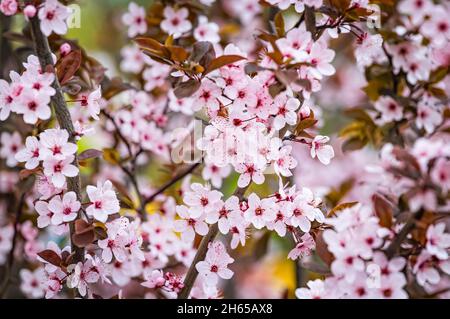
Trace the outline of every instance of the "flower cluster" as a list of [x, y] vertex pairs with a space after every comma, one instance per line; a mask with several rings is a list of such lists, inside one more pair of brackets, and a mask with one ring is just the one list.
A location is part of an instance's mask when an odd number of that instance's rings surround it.
[[51, 182], [55, 188], [63, 188], [67, 177], [74, 177], [78, 175], [79, 169], [72, 164], [74, 160], [74, 156], [77, 151], [77, 145], [69, 142], [69, 135], [67, 131], [62, 129], [48, 129], [41, 133], [38, 138], [34, 136], [27, 137], [25, 144], [25, 148], [15, 154], [15, 159], [19, 162], [25, 162], [25, 167], [30, 170], [35, 169], [38, 167], [42, 168], [44, 174]]
[[53, 32], [60, 35], [67, 33], [68, 26], [67, 25], [67, 21], [72, 12], [70, 8], [62, 4], [57, 0], [49, 0], [44, 2], [41, 6], [37, 7], [33, 4], [28, 4], [21, 10], [21, 8], [18, 0], [1, 0], [0, 5], [0, 11], [7, 16], [11, 16], [23, 11], [24, 16], [28, 19], [38, 16], [40, 23], [40, 27], [42, 31], [46, 36], [50, 36]]
[[9, 117], [11, 111], [23, 116], [23, 120], [28, 124], [36, 124], [38, 120], [48, 120], [51, 116], [51, 110], [49, 105], [51, 97], [56, 93], [52, 85], [56, 77], [51, 73], [42, 71], [37, 57], [33, 55], [28, 57], [27, 62], [23, 64], [25, 68], [25, 72], [21, 75], [14, 71], [11, 71], [10, 76], [11, 82], [9, 83], [4, 80], [0, 80], [0, 99], [2, 102], [0, 105], [0, 120], [3, 121]]

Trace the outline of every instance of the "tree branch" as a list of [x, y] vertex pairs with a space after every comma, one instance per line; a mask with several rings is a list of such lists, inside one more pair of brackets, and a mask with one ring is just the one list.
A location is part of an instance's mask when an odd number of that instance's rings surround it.
[[[218, 232], [218, 222], [209, 227], [209, 230], [206, 236], [204, 236], [199, 246], [195, 256], [190, 267], [189, 268], [184, 281], [184, 286], [178, 296], [178, 299], [187, 299], [189, 296], [192, 288], [198, 275], [198, 272], [196, 268], [196, 264], [201, 261], [204, 260], [207, 252], [209, 243], [213, 241], [216, 236]], [[238, 197], [241, 201], [249, 185], [244, 188], [238, 188], [233, 194]]]
[[[76, 143], [74, 132], [74, 128], [70, 113], [65, 100], [60, 84], [55, 73], [55, 80], [52, 86], [55, 89], [56, 93], [52, 98], [52, 103], [56, 117], [61, 128], [66, 130], [69, 134], [69, 142]], [[33, 41], [36, 53], [39, 59], [43, 71], [49, 70], [51, 68], [53, 71], [53, 59], [48, 40], [41, 31], [39, 18], [35, 15], [30, 21]], [[75, 253], [74, 260], [76, 262], [84, 260], [84, 249], [80, 248], [73, 244], [72, 237], [75, 231], [75, 222], [69, 223], [70, 229], [70, 236], [72, 251]], [[78, 200], [81, 200], [80, 176], [78, 175], [72, 178], [67, 178], [67, 185], [68, 191], [72, 191], [76, 193]], [[72, 164], [78, 168], [79, 168], [77, 154], [75, 154], [74, 162]], [[80, 212], [78, 212], [78, 218], [80, 218]]]
[[419, 211], [412, 215], [410, 217], [405, 224], [398, 234], [391, 243], [386, 250], [386, 254], [389, 259], [393, 258], [398, 253], [402, 243], [410, 232], [414, 229], [415, 226], [417, 221], [419, 221], [422, 217], [425, 211], [421, 208]]
[[19, 223], [22, 214], [23, 208], [25, 201], [25, 197], [26, 193], [24, 192], [20, 197], [18, 205], [16, 211], [14, 223], [14, 229], [11, 248], [9, 252], [5, 270], [4, 279], [0, 291], [0, 298], [4, 298], [8, 290], [9, 285], [11, 281], [11, 270], [13, 266], [14, 260], [14, 253], [16, 245]]
[[316, 24], [315, 13], [314, 9], [308, 6], [305, 6], [304, 17], [305, 15], [305, 20], [306, 30], [310, 32], [313, 40], [316, 40]]
[[175, 177], [165, 184], [160, 188], [153, 194], [146, 199], [145, 200], [145, 204], [152, 202], [155, 198], [173, 185], [178, 181], [182, 179], [186, 176], [192, 173], [201, 163], [201, 161], [190, 166], [187, 170], [180, 174]]
[[104, 110], [100, 111], [105, 117], [111, 121], [116, 131], [118, 137], [125, 145], [128, 151], [129, 157], [131, 160], [132, 166], [131, 170], [124, 166], [123, 162], [119, 166], [124, 173], [129, 177], [130, 181], [133, 186], [138, 197], [140, 207], [139, 208], [139, 214], [145, 222], [147, 219], [147, 215], [145, 209], [146, 202], [139, 187], [135, 174], [136, 159], [140, 154], [142, 150], [134, 154], [131, 145], [122, 133], [119, 126], [114, 119], [109, 113]]

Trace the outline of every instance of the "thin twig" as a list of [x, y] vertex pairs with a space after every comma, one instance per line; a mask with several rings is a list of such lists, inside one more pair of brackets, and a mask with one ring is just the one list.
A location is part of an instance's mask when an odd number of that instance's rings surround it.
[[316, 40], [316, 24], [315, 13], [314, 9], [308, 6], [305, 6], [304, 17], [305, 15], [305, 22], [306, 30], [310, 32], [313, 39], [314, 40]]
[[399, 251], [402, 243], [410, 232], [414, 229], [415, 226], [417, 221], [419, 221], [422, 217], [425, 211], [421, 208], [419, 211], [410, 216], [406, 223], [391, 243], [386, 250], [386, 254], [389, 259], [395, 256]]
[[119, 137], [123, 142], [127, 148], [130, 158], [134, 155], [133, 154], [131, 146], [128, 141], [123, 135], [118, 124], [117, 124], [112, 116], [104, 110], [102, 110], [101, 113], [111, 121], [115, 129], [117, 134]]
[[8, 255], [4, 277], [3, 283], [0, 290], [0, 298], [3, 298], [6, 294], [8, 290], [9, 285], [11, 281], [11, 272], [14, 262], [14, 255], [17, 239], [16, 241], [19, 230], [19, 222], [22, 214], [23, 208], [25, 201], [25, 197], [26, 193], [25, 192], [21, 195], [16, 211], [14, 225], [14, 231], [12, 239], [12, 243], [11, 248]]
[[129, 177], [130, 181], [133, 186], [138, 197], [140, 207], [139, 209], [139, 213], [144, 222], [145, 221], [147, 220], [147, 215], [145, 211], [145, 204], [146, 206], [145, 200], [140, 190], [135, 174], [128, 169], [128, 168], [123, 165], [120, 165], [120, 167], [125, 174]]
[[116, 131], [117, 135], [121, 141], [125, 144], [129, 154], [129, 158], [131, 159], [131, 170], [130, 170], [122, 164], [118, 166], [122, 169], [122, 170], [129, 178], [130, 181], [133, 186], [138, 197], [140, 207], [139, 210], [139, 214], [145, 222], [147, 220], [147, 216], [145, 211], [145, 207], [146, 203], [139, 186], [137, 182], [137, 179], [135, 175], [136, 165], [136, 161], [137, 157], [141, 154], [143, 150], [141, 149], [134, 155], [130, 144], [123, 134], [122, 134], [119, 126], [112, 116], [104, 110], [100, 111], [105, 117], [111, 121]]
[[192, 165], [182, 173], [178, 175], [165, 184], [154, 193], [146, 199], [144, 200], [145, 204], [152, 202], [157, 196], [161, 194], [173, 185], [178, 181], [182, 179], [186, 176], [192, 173], [201, 163], [202, 162], [198, 162]]

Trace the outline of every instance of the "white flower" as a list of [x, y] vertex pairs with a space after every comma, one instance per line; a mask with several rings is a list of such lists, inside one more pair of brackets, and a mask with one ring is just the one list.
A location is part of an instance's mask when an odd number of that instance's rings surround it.
[[248, 198], [248, 204], [249, 206], [247, 210], [245, 211], [244, 216], [247, 222], [252, 223], [256, 229], [260, 229], [264, 227], [269, 222], [273, 222], [276, 217], [276, 212], [275, 210], [276, 206], [273, 200], [269, 198], [261, 199], [253, 192]]
[[43, 6], [39, 9], [38, 16], [41, 22], [40, 26], [42, 31], [46, 36], [50, 36], [51, 33], [54, 32], [61, 35], [67, 33], [67, 25], [66, 20], [71, 14], [71, 10], [67, 7], [63, 5], [56, 0], [46, 0]]
[[334, 156], [335, 155], [332, 146], [328, 145], [324, 145], [330, 140], [328, 136], [317, 135], [314, 139], [311, 144], [311, 149], [310, 153], [312, 158], [313, 158], [317, 157], [322, 164], [327, 165], [331, 162], [330, 161]]
[[161, 29], [175, 38], [179, 38], [182, 34], [191, 30], [192, 26], [191, 22], [187, 19], [189, 15], [189, 11], [185, 8], [182, 8], [175, 11], [172, 7], [168, 6], [163, 10], [164, 19], [161, 23]]
[[76, 219], [79, 210], [81, 206], [81, 204], [78, 200], [75, 192], [72, 191], [65, 194], [61, 200], [61, 196], [56, 196], [51, 199], [48, 205], [48, 208], [53, 214], [51, 218], [51, 223], [54, 225], [58, 225], [72, 221]]
[[87, 186], [86, 191], [90, 200], [91, 205], [87, 207], [86, 212], [89, 216], [93, 216], [95, 219], [104, 223], [107, 220], [108, 216], [119, 212], [120, 208], [119, 202], [115, 193], [111, 182], [108, 180], [102, 184], [100, 181], [97, 183], [97, 187], [90, 185]]
[[232, 263], [235, 260], [229, 256], [226, 251], [224, 245], [220, 242], [217, 241], [209, 244], [208, 251], [204, 261], [201, 261], [196, 264], [196, 268], [200, 275], [204, 276], [206, 285], [213, 286], [217, 284], [219, 277], [225, 279], [229, 279], [233, 276], [233, 272], [228, 268], [228, 264]]
[[137, 35], [141, 34], [145, 34], [147, 31], [146, 13], [144, 8], [140, 6], [133, 2], [131, 2], [128, 7], [129, 11], [123, 15], [122, 20], [124, 24], [128, 26], [128, 36], [131, 38]]
[[28, 136], [25, 143], [26, 147], [17, 153], [15, 157], [18, 162], [25, 162], [25, 168], [31, 170], [37, 167], [42, 159], [40, 150], [42, 146], [37, 138], [33, 136]]
[[44, 173], [47, 176], [51, 178], [51, 182], [55, 187], [60, 188], [64, 185], [65, 181], [65, 177], [74, 177], [78, 175], [79, 169], [75, 166], [71, 164], [74, 160], [74, 156], [70, 155], [65, 159], [62, 160], [57, 158], [50, 158], [46, 159], [43, 163]]

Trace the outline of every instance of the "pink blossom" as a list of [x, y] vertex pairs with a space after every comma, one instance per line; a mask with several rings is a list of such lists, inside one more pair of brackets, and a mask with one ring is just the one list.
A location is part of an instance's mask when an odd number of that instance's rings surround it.
[[185, 8], [181, 8], [177, 10], [169, 6], [166, 6], [163, 11], [164, 19], [161, 23], [161, 29], [165, 32], [173, 36], [175, 39], [181, 37], [185, 33], [191, 30], [192, 26], [191, 22], [187, 19], [189, 15], [189, 11]]
[[140, 6], [133, 2], [130, 2], [128, 8], [128, 12], [123, 15], [122, 20], [125, 25], [128, 26], [128, 36], [131, 38], [137, 36], [135, 35], [144, 34], [148, 31], [147, 30], [146, 13], [144, 8]]
[[438, 270], [435, 266], [432, 259], [432, 255], [426, 250], [422, 250], [422, 251], [418, 257], [416, 262], [412, 270], [416, 277], [417, 283], [422, 286], [428, 283], [434, 285], [435, 285], [440, 281], [441, 277]]
[[187, 242], [181, 241], [177, 246], [176, 251], [174, 255], [177, 260], [187, 267], [191, 265], [196, 253], [196, 251], [194, 247], [192, 242]]
[[225, 67], [220, 69], [221, 77], [217, 78], [216, 83], [220, 88], [224, 89], [224, 95], [233, 100], [237, 98], [241, 94], [246, 94], [241, 92], [247, 87], [248, 80], [244, 72], [240, 69], [228, 68]]
[[121, 217], [106, 224], [108, 237], [107, 239], [99, 240], [98, 245], [102, 250], [102, 260], [107, 263], [111, 262], [113, 255], [120, 262], [124, 262], [129, 258], [135, 258], [141, 261], [145, 261], [145, 256], [141, 249], [141, 247], [143, 240], [138, 231], [137, 227], [138, 225], [136, 221], [130, 223], [126, 217]]
[[297, 166], [297, 162], [293, 156], [291, 154], [292, 150], [292, 146], [288, 145], [282, 147], [273, 159], [274, 159], [274, 165], [275, 171], [276, 173], [287, 177], [292, 176], [291, 170], [295, 168]]
[[65, 184], [60, 188], [55, 187], [52, 183], [49, 177], [48, 177], [44, 175], [40, 175], [37, 177], [37, 181], [35, 187], [37, 192], [41, 195], [40, 199], [42, 200], [46, 200], [53, 196], [54, 195], [62, 192], [66, 186], [66, 184]]
[[60, 225], [61, 223], [65, 223], [70, 222], [76, 219], [79, 210], [82, 204], [77, 200], [78, 199], [74, 191], [65, 193], [63, 197], [57, 196], [53, 197], [48, 204], [48, 208], [53, 214], [50, 222], [54, 225]]
[[448, 259], [448, 253], [447, 251], [450, 246], [450, 234], [444, 232], [446, 227], [445, 223], [440, 223], [436, 225], [430, 225], [427, 230], [426, 239], [427, 237], [426, 247], [427, 251], [431, 254], [442, 260]]
[[[184, 285], [183, 281], [181, 277], [173, 273], [169, 272], [167, 272], [164, 276], [166, 280], [165, 285], [165, 289], [175, 294], [173, 297], [174, 299], [176, 296], [181, 290], [184, 286]], [[173, 294], [168, 294], [171, 295]]]
[[434, 10], [430, 13], [429, 19], [426, 19], [420, 29], [420, 31], [434, 43], [438, 46], [443, 46], [450, 41], [450, 24], [448, 20], [448, 11], [444, 7], [440, 6], [436, 6]]
[[216, 203], [221, 199], [222, 195], [219, 191], [214, 190], [210, 190], [210, 186], [203, 186], [198, 183], [193, 183], [191, 186], [192, 191], [184, 193], [183, 199], [184, 203], [190, 207], [189, 210], [190, 217], [194, 218], [198, 218], [199, 216], [207, 214], [216, 208]]
[[141, 72], [145, 65], [150, 65], [154, 62], [141, 51], [138, 47], [134, 45], [130, 45], [123, 48], [121, 51], [122, 60], [120, 66], [121, 70], [125, 72], [135, 73], [136, 74]]
[[44, 228], [50, 225], [53, 214], [49, 209], [48, 207], [48, 203], [44, 201], [37, 201], [34, 206], [34, 210], [35, 209], [39, 215], [39, 216], [37, 220], [37, 224], [39, 228]]
[[383, 40], [380, 34], [376, 34], [372, 35], [368, 33], [364, 33], [358, 41], [355, 51], [355, 56], [357, 61], [358, 67], [363, 68], [369, 66], [374, 63], [380, 64], [386, 61], [386, 56], [382, 48]]
[[280, 94], [275, 98], [274, 103], [274, 116], [275, 114], [274, 125], [275, 129], [278, 130], [282, 129], [286, 124], [293, 125], [297, 123], [297, 115], [295, 111], [299, 108], [300, 104], [300, 100], [293, 98], [288, 98], [285, 94]]
[[51, 111], [49, 106], [50, 98], [47, 94], [30, 89], [26, 89], [22, 94], [19, 101], [15, 106], [14, 111], [18, 113], [23, 115], [24, 122], [28, 124], [35, 124], [39, 120], [48, 120], [51, 115]]
[[323, 281], [319, 279], [315, 279], [317, 280], [310, 281], [309, 280], [307, 284], [308, 288], [300, 288], [296, 289], [295, 294], [298, 299], [322, 299], [325, 294], [326, 294], [324, 281]]
[[312, 40], [310, 32], [303, 30], [299, 28], [294, 28], [289, 31], [284, 38], [276, 40], [276, 44], [277, 44], [285, 59], [294, 61], [294, 63], [305, 62], [308, 57], [307, 49], [311, 44]]
[[120, 208], [119, 202], [117, 198], [116, 193], [114, 192], [112, 183], [108, 180], [103, 183], [98, 182], [96, 187], [89, 184], [86, 189], [89, 199], [91, 203], [86, 209], [86, 213], [90, 216], [94, 217], [97, 220], [104, 223], [108, 218], [109, 215], [115, 214], [119, 212]]
[[53, 32], [61, 35], [67, 33], [67, 28], [66, 19], [71, 15], [71, 10], [56, 0], [46, 0], [43, 6], [39, 9], [38, 16], [41, 22], [40, 26], [42, 31], [44, 35], [49, 36]]
[[38, 236], [38, 229], [35, 228], [30, 220], [28, 220], [21, 224], [20, 231], [22, 235], [27, 241], [31, 241], [35, 240]]
[[416, 212], [422, 207], [431, 211], [435, 210], [437, 206], [437, 202], [436, 195], [432, 190], [419, 190], [409, 198], [409, 206], [411, 210], [411, 211]]
[[189, 97], [180, 99], [175, 96], [172, 90], [170, 91], [169, 92], [169, 107], [172, 111], [176, 112], [180, 112], [186, 115], [192, 115], [194, 112], [193, 108], [195, 108], [193, 104], [194, 100], [193, 99]]
[[262, 170], [258, 169], [254, 164], [250, 163], [246, 163], [242, 164], [239, 164], [235, 166], [236, 173], [237, 172], [241, 174], [239, 177], [238, 182], [238, 187], [243, 188], [250, 184], [251, 181], [258, 185], [264, 183], [265, 178], [264, 177]]
[[220, 37], [218, 33], [219, 31], [219, 27], [216, 23], [210, 22], [209, 23], [207, 17], [203, 16], [200, 16], [198, 20], [198, 25], [194, 30], [193, 34], [195, 39], [198, 41], [207, 41], [213, 43], [217, 43], [220, 41]]
[[388, 299], [407, 299], [409, 295], [405, 292], [404, 287], [406, 284], [406, 279], [403, 273], [396, 273], [389, 277], [382, 277], [380, 281], [380, 287], [377, 291], [378, 295], [377, 298]]
[[389, 260], [387, 258], [385, 254], [381, 252], [375, 252], [373, 256], [373, 262], [377, 264], [380, 268], [380, 272], [381, 276], [388, 277], [389, 277], [398, 273], [404, 268], [406, 264], [406, 260], [404, 258], [400, 257], [396, 257]]
[[192, 208], [188, 208], [185, 206], [177, 206], [177, 214], [183, 219], [176, 220], [174, 223], [174, 230], [181, 233], [181, 237], [183, 241], [188, 242], [192, 242], [195, 237], [195, 233], [196, 233], [202, 236], [206, 235], [208, 231], [208, 225], [204, 222], [205, 216], [204, 214], [197, 217], [193, 217], [193, 215], [197, 216], [197, 212], [192, 213]]
[[245, 211], [244, 216], [247, 222], [252, 223], [256, 229], [260, 229], [267, 225], [268, 222], [273, 222], [276, 218], [276, 206], [273, 200], [268, 198], [261, 199], [253, 192], [248, 198], [248, 202], [249, 208]]
[[17, 161], [15, 157], [18, 152], [22, 147], [22, 137], [17, 131], [11, 134], [7, 132], [2, 132], [0, 136], [0, 158], [6, 159], [6, 165], [10, 167], [14, 167], [17, 163]]
[[223, 279], [230, 279], [233, 275], [233, 271], [229, 270], [227, 266], [235, 260], [227, 254], [224, 245], [220, 242], [216, 241], [209, 244], [208, 250], [204, 261], [200, 261], [195, 266], [200, 275], [204, 277], [206, 284], [213, 286], [217, 284], [219, 277]]
[[0, 228], [0, 265], [3, 265], [5, 262], [12, 246], [12, 239], [14, 232], [14, 228], [12, 224], [8, 224], [8, 225], [1, 227]]
[[72, 143], [68, 142], [69, 136], [68, 131], [61, 129], [48, 129], [40, 134], [40, 142], [43, 147], [41, 151], [44, 161], [49, 158], [60, 159], [64, 159], [76, 153], [77, 149], [77, 145]]
[[443, 119], [442, 115], [440, 111], [434, 107], [425, 103], [419, 103], [417, 109], [417, 113], [416, 124], [419, 129], [424, 128], [429, 135], [436, 130], [434, 129], [442, 123]]
[[436, 162], [431, 172], [431, 177], [434, 183], [435, 183], [441, 187], [444, 191], [448, 191], [450, 188], [450, 161], [446, 159], [442, 158], [439, 158]]
[[219, 188], [222, 186], [222, 180], [227, 177], [230, 173], [231, 170], [229, 165], [227, 165], [223, 167], [219, 167], [214, 164], [209, 164], [205, 163], [205, 166], [202, 171], [202, 175], [203, 179], [207, 181], [211, 181], [211, 183], [214, 187]]
[[3, 14], [7, 16], [11, 16], [17, 13], [19, 5], [18, 4], [17, 0], [2, 0], [0, 4], [0, 10]]
[[[52, 73], [46, 72], [40, 72], [40, 70], [35, 70], [33, 66], [33, 69], [29, 69], [21, 75], [21, 82], [23, 83], [24, 87], [28, 89], [32, 89], [36, 92], [44, 95], [51, 96], [55, 95], [55, 90], [52, 86], [56, 76]], [[20, 104], [20, 99], [19, 102]]]
[[272, 221], [268, 221], [266, 225], [266, 227], [270, 230], [275, 230], [277, 234], [281, 237], [284, 237], [286, 234], [286, 228], [287, 230], [286, 224], [289, 223], [291, 215], [293, 214], [292, 203], [287, 201], [283, 201], [278, 203], [277, 203], [275, 211], [276, 211], [276, 215], [274, 220]]
[[219, 102], [218, 98], [220, 97], [222, 92], [218, 86], [209, 80], [203, 80], [200, 88], [194, 95], [195, 102], [195, 106], [194, 110], [197, 111], [203, 108], [206, 108], [211, 111], [215, 111], [219, 110]]
[[28, 136], [25, 143], [25, 148], [18, 152], [15, 157], [18, 162], [25, 162], [25, 168], [31, 170], [37, 167], [42, 159], [42, 156], [40, 150], [42, 147], [38, 139], [33, 136]]
[[60, 272], [48, 274], [46, 279], [44, 282], [45, 297], [46, 299], [50, 299], [54, 297], [61, 291], [63, 287], [62, 282], [66, 276], [65, 272], [60, 271]]
[[163, 270], [153, 270], [152, 272], [144, 276], [145, 281], [141, 283], [142, 286], [153, 289], [156, 288], [160, 288], [164, 286], [166, 281], [166, 280], [162, 271]]
[[290, 251], [288, 255], [288, 258], [294, 260], [303, 258], [305, 256], [310, 254], [312, 249], [315, 248], [315, 242], [311, 235], [309, 233], [305, 233], [301, 238], [301, 242], [300, 240], [296, 245], [295, 248]]
[[242, 215], [238, 214], [236, 214], [230, 217], [230, 228], [229, 232], [232, 236], [230, 244], [231, 249], [236, 249], [239, 243], [243, 246], [245, 245], [247, 235], [246, 233], [246, 229], [248, 225], [248, 224]]
[[161, 87], [166, 83], [166, 79], [170, 72], [170, 66], [158, 64], [154, 66], [149, 68], [146, 68], [143, 73], [143, 77], [146, 82], [144, 88], [147, 91], [151, 91], [157, 87]]
[[9, 84], [9, 83], [2, 79], [0, 79], [0, 121], [2, 121], [6, 120], [9, 116], [12, 107], [13, 108], [15, 98], [13, 90], [13, 86]]
[[329, 141], [329, 137], [320, 135], [316, 135], [318, 136], [315, 136], [311, 144], [311, 148], [310, 153], [312, 158], [313, 158], [317, 157], [322, 164], [327, 165], [331, 162], [329, 161], [335, 156], [334, 151], [331, 145], [324, 145]]
[[27, 269], [22, 269], [20, 272], [21, 283], [20, 287], [22, 291], [28, 296], [36, 299], [44, 297], [45, 292], [44, 289], [44, 281], [45, 277], [43, 268], [38, 268], [32, 272]]
[[403, 0], [398, 4], [398, 9], [401, 13], [406, 14], [411, 16], [413, 24], [419, 25], [423, 22], [424, 18], [432, 12], [433, 5], [431, 0]]
[[323, 76], [331, 76], [336, 72], [334, 67], [329, 63], [334, 59], [335, 55], [334, 51], [326, 47], [326, 43], [318, 41], [313, 43], [310, 50], [309, 56], [307, 61], [312, 65], [310, 69], [313, 75], [319, 79]]
[[52, 179], [51, 181], [55, 187], [60, 188], [64, 185], [65, 181], [65, 177], [73, 177], [78, 176], [79, 170], [76, 166], [72, 165], [73, 160], [75, 156], [71, 155], [64, 159], [51, 158], [47, 159], [43, 162], [44, 174]]
[[101, 88], [99, 85], [99, 87], [90, 93], [88, 94], [83, 94], [79, 97], [80, 101], [80, 106], [88, 111], [88, 113], [93, 119], [98, 121], [99, 119], [98, 115], [100, 112], [100, 104], [102, 96], [101, 93]]
[[87, 259], [84, 263], [80, 262], [76, 264], [69, 265], [68, 270], [72, 273], [67, 279], [67, 286], [70, 288], [77, 288], [77, 289], [81, 296], [85, 296], [87, 293], [89, 284], [96, 283], [100, 278], [100, 276], [96, 266], [94, 264], [92, 259]]
[[215, 209], [210, 211], [207, 215], [205, 221], [210, 224], [218, 223], [219, 230], [222, 234], [226, 234], [229, 232], [231, 225], [230, 219], [234, 217], [238, 214], [240, 214], [239, 203], [239, 199], [235, 196], [230, 196], [225, 202], [221, 201], [217, 203]]

